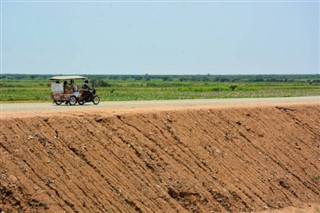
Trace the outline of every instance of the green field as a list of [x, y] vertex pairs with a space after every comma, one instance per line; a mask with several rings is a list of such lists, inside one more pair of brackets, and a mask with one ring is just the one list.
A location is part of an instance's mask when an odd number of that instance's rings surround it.
[[[152, 100], [187, 99], [237, 98], [281, 97], [320, 96], [320, 75], [260, 75], [226, 76], [198, 75], [178, 76], [144, 75], [140, 76], [136, 75], [89, 75], [88, 77], [91, 82], [95, 82], [97, 92], [102, 101]], [[50, 98], [49, 75], [16, 75], [2, 74], [0, 82], [0, 102], [51, 102]], [[82, 82], [78, 81], [77, 84], [81, 86]]]

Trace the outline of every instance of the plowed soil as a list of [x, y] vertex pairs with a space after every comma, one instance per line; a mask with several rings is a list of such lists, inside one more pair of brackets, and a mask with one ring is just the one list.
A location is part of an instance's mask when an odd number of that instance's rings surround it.
[[[99, 111], [78, 112], [65, 114], [51, 112], [35, 115], [20, 116], [17, 113], [1, 117], [0, 140], [0, 212], [162, 212], [247, 212], [280, 209], [291, 206], [300, 207], [310, 204], [320, 204], [320, 103], [310, 104], [286, 104], [243, 107], [210, 107], [152, 111], [123, 113]], [[309, 208], [311, 212], [319, 212], [319, 207]]]

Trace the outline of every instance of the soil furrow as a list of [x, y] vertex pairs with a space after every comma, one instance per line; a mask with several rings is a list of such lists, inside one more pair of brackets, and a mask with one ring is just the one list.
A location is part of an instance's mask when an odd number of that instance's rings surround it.
[[320, 104], [285, 105], [277, 106], [261, 106], [246, 108], [214, 108], [142, 112], [144, 113], [112, 114], [105, 112], [64, 114], [15, 118], [5, 117], [1, 118], [0, 139], [0, 210], [7, 212], [23, 211], [32, 212], [104, 212], [208, 212], [215, 211], [222, 212], [261, 211], [266, 209], [300, 205], [308, 203], [320, 203], [320, 176], [319, 171], [320, 145]]

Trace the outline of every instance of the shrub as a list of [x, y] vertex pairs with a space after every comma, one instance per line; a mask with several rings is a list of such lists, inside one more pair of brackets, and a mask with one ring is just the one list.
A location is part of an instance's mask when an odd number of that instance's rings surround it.
[[236, 85], [230, 85], [229, 88], [233, 91], [239, 86]]

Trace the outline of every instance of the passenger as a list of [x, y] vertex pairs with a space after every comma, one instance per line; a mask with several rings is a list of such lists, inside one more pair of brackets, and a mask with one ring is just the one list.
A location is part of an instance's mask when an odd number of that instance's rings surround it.
[[68, 85], [68, 82], [66, 81], [65, 80], [63, 85], [64, 89], [64, 93], [67, 94], [72, 94], [72, 90], [71, 89]]
[[[67, 81], [64, 81], [63, 86], [65, 95], [66, 94], [70, 94], [71, 92], [71, 91], [68, 85]], [[68, 105], [69, 103], [69, 101], [65, 101], [65, 104]]]
[[77, 92], [78, 90], [78, 88], [75, 83], [73, 79], [71, 79], [69, 84], [71, 88], [73, 91], [73, 92]]
[[70, 82], [70, 84], [69, 84], [72, 90], [72, 91], [75, 96], [78, 96], [79, 92], [78, 91], [78, 87], [75, 83], [73, 79], [71, 79]]
[[67, 81], [64, 81], [63, 88], [64, 86], [64, 90], [65, 92], [63, 93], [66, 93], [66, 89], [67, 91], [69, 88], [67, 84]]

